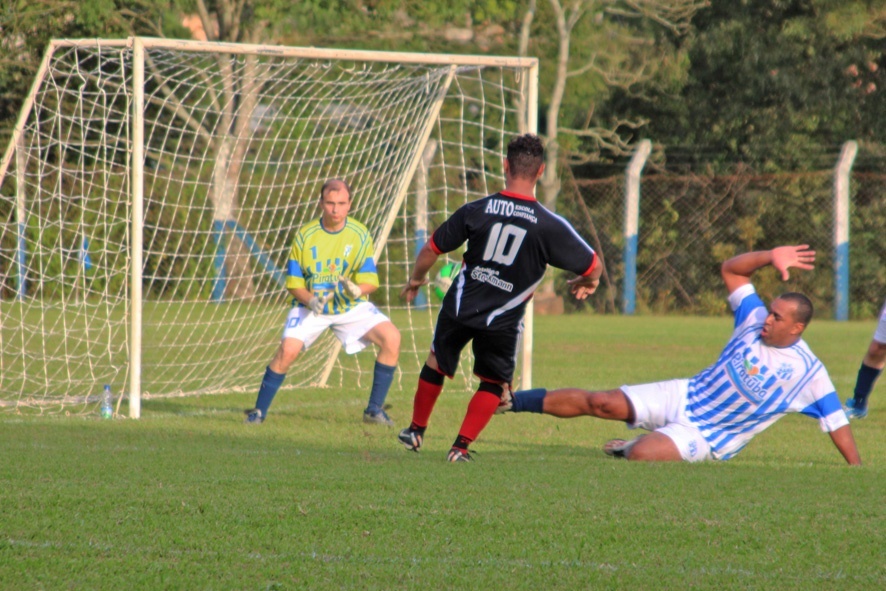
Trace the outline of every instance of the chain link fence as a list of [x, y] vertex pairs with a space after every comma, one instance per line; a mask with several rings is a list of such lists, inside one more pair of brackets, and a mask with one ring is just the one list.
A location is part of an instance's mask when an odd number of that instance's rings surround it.
[[[724, 259], [745, 251], [771, 248], [783, 244], [810, 244], [817, 252], [816, 272], [794, 272], [787, 287], [770, 267], [755, 275], [755, 284], [765, 300], [788, 290], [802, 291], [812, 298], [819, 318], [833, 318], [836, 298], [834, 264], [834, 174], [832, 170], [804, 173], [760, 174], [746, 167], [737, 167], [731, 175], [654, 173], [642, 176], [636, 276], [636, 312], [645, 313], [723, 314], [728, 310], [718, 268]], [[564, 184], [557, 211], [569, 219], [603, 256], [607, 270], [597, 296], [582, 304], [565, 297], [568, 306], [593, 306], [598, 312], [621, 313], [625, 273], [625, 175], [599, 179], [576, 179]], [[851, 176], [850, 266], [850, 318], [869, 318], [876, 314], [886, 294], [886, 174], [859, 172]], [[565, 276], [556, 276], [558, 292], [565, 295]]]

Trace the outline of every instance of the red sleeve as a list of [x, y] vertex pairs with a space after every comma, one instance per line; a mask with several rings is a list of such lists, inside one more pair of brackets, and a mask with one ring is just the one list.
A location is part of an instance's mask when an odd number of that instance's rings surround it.
[[594, 269], [595, 269], [598, 264], [598, 254], [594, 253], [592, 261], [590, 265], [587, 270], [582, 273], [581, 272], [581, 276], [589, 276]]
[[435, 254], [439, 255], [443, 254], [443, 252], [437, 245], [434, 240], [434, 238], [433, 234], [432, 234], [429, 239], [427, 244]]

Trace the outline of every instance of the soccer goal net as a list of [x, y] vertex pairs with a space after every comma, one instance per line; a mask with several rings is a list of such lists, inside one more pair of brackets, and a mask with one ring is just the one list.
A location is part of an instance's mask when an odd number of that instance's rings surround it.
[[[256, 390], [264, 368], [276, 348], [291, 299], [284, 286], [286, 260], [297, 227], [319, 216], [319, 188], [327, 178], [345, 178], [353, 188], [352, 216], [367, 225], [374, 236], [381, 287], [372, 297], [401, 330], [403, 345], [396, 387], [411, 389], [429, 348], [438, 300], [432, 288], [423, 292], [416, 305], [406, 306], [397, 297], [416, 252], [432, 229], [461, 204], [503, 188], [501, 158], [510, 136], [535, 130], [537, 61], [533, 59], [330, 50], [131, 38], [120, 40], [55, 40], [49, 47], [0, 166], [0, 408], [90, 413], [105, 383], [129, 403], [129, 416], [138, 417], [142, 398]], [[314, 385], [370, 385], [373, 352], [340, 356], [337, 341], [329, 333], [298, 359], [286, 378], [288, 389]], [[468, 386], [470, 365], [464, 362], [460, 381]], [[453, 252], [439, 266], [461, 257]]]

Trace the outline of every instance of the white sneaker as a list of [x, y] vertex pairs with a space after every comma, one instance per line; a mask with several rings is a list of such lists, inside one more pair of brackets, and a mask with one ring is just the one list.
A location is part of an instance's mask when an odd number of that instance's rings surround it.
[[621, 439], [613, 439], [606, 442], [603, 447], [603, 452], [607, 455], [612, 457], [626, 459], [631, 449], [637, 441], [637, 438], [628, 441]]
[[380, 410], [376, 413], [372, 413], [364, 411], [363, 416], [363, 423], [372, 424], [377, 424], [392, 427], [395, 425], [394, 421], [390, 418], [384, 410]]
[[473, 458], [468, 451], [453, 447], [450, 451], [447, 456], [447, 461], [451, 463], [462, 462], [472, 462]]

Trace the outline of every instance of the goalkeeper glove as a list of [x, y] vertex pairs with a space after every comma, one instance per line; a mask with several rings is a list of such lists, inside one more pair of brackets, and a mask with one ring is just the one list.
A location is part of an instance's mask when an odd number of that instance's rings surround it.
[[307, 306], [314, 314], [319, 315], [323, 314], [325, 306], [331, 298], [333, 294], [329, 294], [322, 299], [316, 296], [312, 297]]
[[363, 296], [363, 292], [359, 285], [358, 285], [344, 276], [340, 276], [339, 281], [342, 291], [347, 294], [350, 298], [355, 300]]
[[452, 278], [448, 277], [437, 277], [434, 281], [435, 286], [436, 286], [444, 293], [448, 291], [451, 286], [452, 282]]

